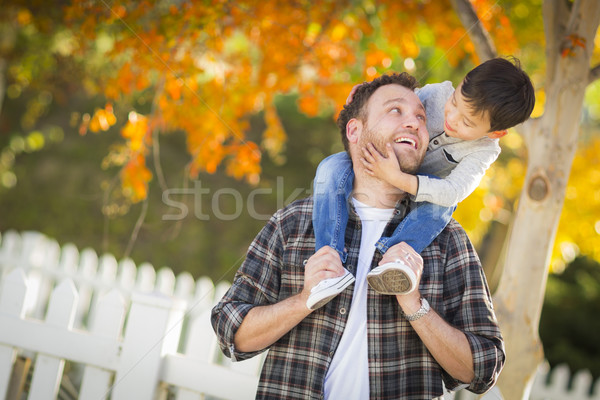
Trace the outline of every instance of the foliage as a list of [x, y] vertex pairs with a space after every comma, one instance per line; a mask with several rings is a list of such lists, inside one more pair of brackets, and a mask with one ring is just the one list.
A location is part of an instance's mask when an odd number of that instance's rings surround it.
[[[207, 276], [215, 281], [230, 280], [246, 252], [250, 242], [273, 212], [292, 201], [309, 195], [317, 163], [327, 155], [342, 150], [338, 131], [330, 115], [309, 118], [297, 111], [296, 96], [278, 96], [275, 101], [277, 111], [289, 137], [281, 160], [274, 161], [267, 157], [263, 158], [261, 181], [255, 186], [227, 176], [222, 169], [212, 174], [201, 172], [196, 180], [182, 179], [181, 173], [187, 161], [180, 155], [185, 153], [186, 143], [183, 135], [168, 135], [162, 139], [161, 156], [164, 166], [163, 173], [172, 186], [168, 191], [161, 191], [156, 180], [149, 182], [148, 211], [130, 256], [136, 263], [149, 262], [157, 268], [167, 265], [177, 272], [186, 271], [196, 277]], [[108, 252], [122, 259], [131, 237], [131, 228], [142, 208], [141, 204], [132, 205], [130, 211], [116, 218], [103, 218], [102, 211], [104, 196], [101, 183], [110, 179], [111, 171], [97, 168], [113, 138], [107, 135], [79, 136], [74, 129], [66, 134], [61, 144], [48, 144], [44, 151], [17, 155], [14, 171], [19, 183], [0, 198], [0, 233], [10, 229], [40, 231], [62, 244], [73, 242], [81, 249], [89, 247], [99, 253]], [[263, 115], [258, 114], [249, 118], [248, 138], [259, 138], [265, 128]], [[50, 109], [55, 121], [61, 114], [61, 109]], [[114, 209], [104, 212], [116, 215], [124, 210]], [[67, 122], [70, 115], [62, 113]]]
[[545, 355], [552, 366], [562, 363], [567, 363], [572, 371], [583, 369], [589, 369], [595, 378], [600, 377], [600, 344], [597, 339], [600, 328], [600, 321], [596, 318], [589, 318], [600, 313], [600, 264], [585, 257], [578, 257], [560, 274], [550, 274], [548, 281], [544, 306], [540, 323], [540, 336], [544, 344]]
[[[111, 101], [125, 112], [140, 115], [140, 108], [146, 104], [147, 124], [132, 126], [131, 117], [121, 129], [123, 137], [134, 133], [136, 140], [128, 140], [114, 150], [109, 159], [120, 161], [122, 186], [126, 198], [134, 202], [146, 199], [148, 183], [152, 176], [146, 162], [159, 132], [184, 131], [191, 158], [188, 169], [191, 178], [197, 177], [200, 170], [212, 173], [224, 162], [228, 174], [255, 184], [259, 181], [261, 151], [267, 151], [275, 160], [282, 150], [286, 136], [272, 104], [275, 94], [297, 91], [299, 108], [308, 115], [314, 116], [324, 109], [339, 109], [353, 84], [362, 77], [372, 77], [395, 66], [422, 64], [428, 57], [418, 58], [424, 44], [453, 49], [442, 57], [436, 55], [434, 62], [439, 63], [445, 57], [451, 65], [458, 65], [468, 55], [474, 60], [473, 48], [457, 18], [450, 11], [450, 2], [399, 2], [395, 1], [359, 2], [320, 1], [317, 8], [310, 2], [201, 1], [177, 3], [166, 1], [117, 1], [110, 4], [76, 0], [66, 8], [65, 15], [78, 39], [79, 49], [75, 54], [82, 58], [101, 56], [106, 66], [90, 76], [88, 87]], [[508, 20], [489, 0], [479, 0], [473, 3], [481, 13], [485, 25], [507, 49], [513, 50], [517, 45]], [[247, 115], [264, 110], [266, 128], [258, 142], [247, 139]], [[100, 124], [92, 124], [110, 111], [101, 108], [83, 120], [82, 130], [99, 131]], [[114, 157], [115, 153], [126, 157]]]
[[568, 182], [564, 206], [557, 235], [555, 251], [562, 256], [556, 263], [556, 267], [559, 271], [564, 268], [565, 262], [572, 261], [578, 254], [585, 254], [596, 260], [600, 260], [600, 248], [599, 244], [600, 230], [600, 171], [596, 166], [600, 164], [600, 139], [596, 137], [581, 143], [581, 147], [574, 159], [570, 177]]

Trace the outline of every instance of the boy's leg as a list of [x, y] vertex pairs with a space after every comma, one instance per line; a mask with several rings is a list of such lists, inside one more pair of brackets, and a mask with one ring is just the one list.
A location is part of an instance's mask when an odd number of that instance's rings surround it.
[[[354, 175], [351, 162], [346, 152], [342, 152], [328, 157], [319, 164], [314, 181], [313, 194], [313, 227], [315, 235], [315, 252], [324, 246], [329, 245], [337, 251], [342, 262], [346, 262], [347, 254], [344, 248], [345, 242], [345, 234], [348, 218], [347, 202], [351, 193]], [[307, 302], [307, 308], [312, 309], [318, 309], [340, 293], [356, 279], [347, 269], [344, 275], [322, 281], [313, 288]]]
[[335, 249], [340, 255], [341, 259], [344, 263], [347, 256], [344, 250], [345, 232], [348, 216], [347, 200], [351, 193], [354, 176], [350, 159], [345, 151], [330, 156], [323, 160], [318, 166], [313, 186], [313, 212], [312, 219], [315, 236], [315, 252], [322, 247], [328, 245]]
[[[417, 203], [417, 207], [408, 214], [395, 230], [391, 237], [383, 237], [377, 242], [376, 247], [381, 253], [385, 253], [391, 246], [404, 241], [411, 246], [417, 253], [421, 253], [439, 234], [449, 222], [456, 207], [444, 207], [431, 203], [423, 202]], [[384, 294], [404, 294], [409, 293], [416, 288], [416, 277], [411, 269], [399, 260], [373, 268], [367, 276], [368, 283], [378, 292]]]

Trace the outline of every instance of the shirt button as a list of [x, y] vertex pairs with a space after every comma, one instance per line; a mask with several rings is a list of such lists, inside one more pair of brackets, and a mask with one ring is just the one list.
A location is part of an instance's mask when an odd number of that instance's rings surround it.
[[433, 142], [436, 146], [437, 144], [438, 146], [439, 142], [438, 140], [434, 140]]
[[346, 313], [346, 309], [343, 307], [341, 307], [339, 313], [340, 311], [340, 314], [344, 315]]
[[308, 261], [306, 258], [304, 261], [303, 259], [303, 265], [306, 265]]
[[334, 351], [330, 351], [329, 354], [330, 357], [333, 357], [334, 353]]

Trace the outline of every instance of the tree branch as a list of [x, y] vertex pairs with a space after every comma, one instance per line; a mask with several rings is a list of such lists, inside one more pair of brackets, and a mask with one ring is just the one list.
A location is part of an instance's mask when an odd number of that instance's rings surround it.
[[143, 201], [142, 208], [135, 225], [129, 240], [127, 247], [123, 256], [124, 259], [130, 257], [134, 245], [137, 239], [140, 230], [147, 214], [148, 204], [148, 196]]
[[588, 78], [588, 85], [592, 83], [596, 80], [600, 78], [600, 64], [598, 65], [597, 65], [591, 69]]
[[497, 56], [497, 51], [493, 42], [488, 32], [481, 23], [471, 3], [467, 0], [450, 0], [452, 5], [473, 43], [477, 54], [482, 62]]
[[545, 0], [542, 5], [542, 9], [546, 42], [546, 53], [547, 57], [546, 66], [546, 81], [550, 82], [554, 81], [554, 77], [556, 73], [556, 67], [557, 57], [560, 57], [560, 50], [561, 42], [566, 34], [566, 22], [570, 15], [570, 11], [565, 0]]
[[5, 76], [7, 63], [5, 59], [0, 57], [0, 114], [2, 110], [3, 101], [5, 96], [6, 86], [6, 74]]

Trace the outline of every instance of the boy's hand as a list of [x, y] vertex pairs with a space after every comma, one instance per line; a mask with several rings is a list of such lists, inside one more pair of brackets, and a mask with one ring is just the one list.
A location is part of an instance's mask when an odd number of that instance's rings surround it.
[[345, 104], [348, 105], [352, 102], [353, 98], [354, 95], [357, 90], [362, 84], [362, 83], [354, 86], [348, 96]]
[[398, 160], [394, 155], [390, 156], [390, 152], [392, 152], [391, 145], [387, 144], [383, 150], [386, 154], [381, 154], [373, 145], [372, 143], [368, 143], [366, 147], [362, 149], [363, 155], [361, 160], [368, 174], [384, 181], [392, 185], [397, 187], [397, 179], [400, 174], [402, 174]]

